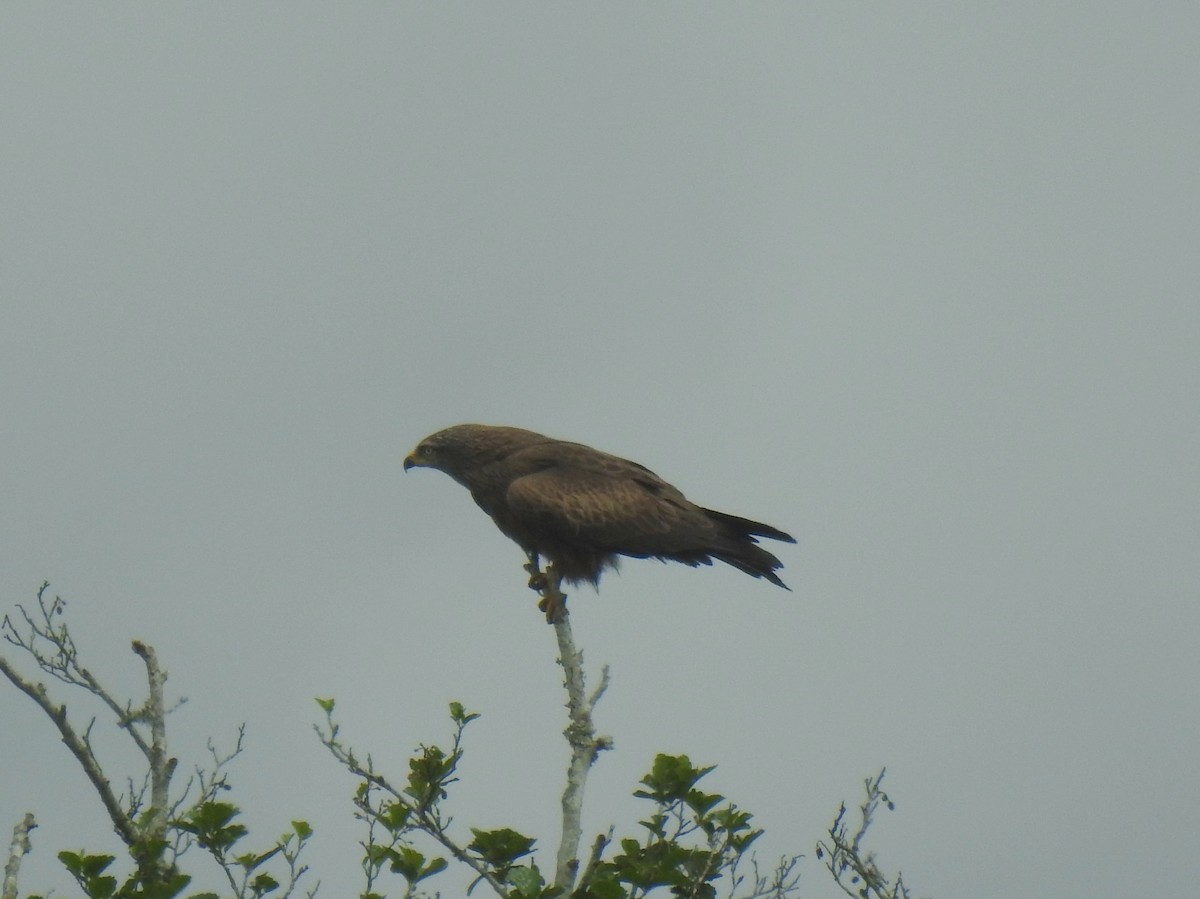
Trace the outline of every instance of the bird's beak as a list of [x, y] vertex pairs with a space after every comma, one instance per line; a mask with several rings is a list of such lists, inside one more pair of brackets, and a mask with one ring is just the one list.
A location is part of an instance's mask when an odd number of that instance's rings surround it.
[[422, 464], [417, 460], [415, 452], [405, 457], [403, 464], [403, 469], [406, 471], [414, 467], [418, 467]]

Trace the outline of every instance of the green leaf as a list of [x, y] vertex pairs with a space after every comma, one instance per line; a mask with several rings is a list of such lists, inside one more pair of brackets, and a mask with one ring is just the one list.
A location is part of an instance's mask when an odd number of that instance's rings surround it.
[[384, 849], [382, 853], [390, 862], [391, 871], [402, 875], [408, 881], [413, 884], [439, 873], [447, 867], [447, 861], [442, 858], [434, 858], [427, 861], [424, 855], [419, 851], [407, 846], [401, 846], [397, 848], [375, 847]]
[[365, 853], [365, 861], [370, 864], [374, 871], [378, 871], [385, 862], [389, 862], [392, 857], [392, 851], [389, 847], [377, 845], [364, 845]]
[[294, 833], [295, 833], [301, 842], [312, 837], [313, 831], [309, 824], [305, 821], [301, 820], [291, 822]]
[[108, 899], [116, 893], [117, 885], [116, 878], [102, 874], [112, 863], [115, 857], [107, 855], [93, 855], [64, 851], [57, 854], [59, 860], [74, 878], [89, 899]]
[[693, 872], [703, 871], [710, 855], [706, 850], [690, 849], [673, 842], [661, 841], [642, 847], [632, 840], [622, 840], [623, 854], [616, 856], [611, 863], [611, 869], [619, 880], [646, 891], [661, 886], [688, 887], [694, 884]]
[[160, 859], [168, 847], [168, 842], [164, 839], [155, 840], [147, 838], [139, 841], [130, 848], [130, 852], [133, 857], [140, 865], [150, 862], [154, 862]]
[[477, 713], [466, 713], [463, 704], [457, 701], [449, 703], [450, 714], [452, 719], [456, 724], [465, 725], [481, 716]]
[[702, 816], [706, 815], [710, 810], [723, 801], [724, 797], [718, 794], [708, 794], [696, 789], [690, 789], [687, 795], [686, 803], [697, 815]]
[[238, 808], [231, 803], [208, 801], [200, 804], [189, 811], [187, 815], [187, 821], [195, 830], [215, 830], [226, 826], [239, 812]]
[[401, 846], [395, 849], [388, 849], [387, 853], [392, 871], [400, 874], [413, 884], [420, 879], [421, 873], [425, 865], [425, 856], [417, 850], [407, 846]]
[[731, 845], [736, 852], [740, 853], [744, 853], [755, 840], [765, 832], [762, 829], [754, 830], [745, 835], [741, 836], [731, 837]]
[[271, 849], [253, 858], [252, 866], [246, 870], [250, 871], [260, 867], [276, 855], [283, 851], [284, 846], [281, 842]]
[[438, 857], [431, 860], [422, 870], [416, 880], [419, 881], [437, 874], [444, 870], [449, 866], [444, 858]]
[[265, 872], [256, 876], [250, 883], [250, 887], [255, 896], [261, 896], [278, 888], [280, 883]]
[[85, 887], [88, 896], [92, 899], [108, 899], [113, 896], [116, 890], [117, 882], [115, 878], [110, 876], [101, 876], [97, 877], [88, 878]]
[[698, 781], [713, 770], [714, 766], [698, 769], [693, 766], [686, 755], [674, 756], [659, 754], [654, 760], [651, 771], [640, 782], [650, 789], [635, 791], [634, 797], [651, 799], [665, 805], [685, 801], [693, 787]]
[[77, 878], [86, 878], [101, 875], [112, 863], [115, 857], [108, 855], [91, 856], [81, 853], [63, 852], [58, 853], [58, 858], [71, 874]]
[[509, 871], [506, 878], [507, 882], [515, 888], [517, 896], [535, 899], [540, 896], [544, 885], [544, 879], [535, 865], [528, 867], [515, 867]]
[[657, 837], [664, 839], [667, 815], [659, 813], [652, 816], [647, 820], [640, 821], [639, 823]]
[[476, 852], [489, 865], [499, 868], [509, 865], [518, 858], [529, 854], [536, 840], [509, 828], [487, 831], [471, 828], [474, 838], [467, 848]]
[[607, 879], [603, 880], [593, 880], [582, 893], [572, 894], [582, 899], [628, 899], [629, 892], [615, 880]]
[[323, 711], [328, 714], [333, 712], [335, 705], [335, 700], [332, 698], [327, 699], [315, 698], [316, 702]]
[[405, 828], [413, 811], [412, 807], [400, 801], [393, 801], [384, 807], [376, 818], [391, 832], [395, 834]]
[[162, 895], [165, 899], [169, 899], [181, 893], [188, 885], [191, 881], [191, 876], [180, 872], [177, 872], [167, 879], [163, 887], [163, 891]]
[[232, 846], [246, 834], [247, 830], [243, 825], [230, 823], [239, 813], [239, 809], [231, 803], [209, 801], [192, 808], [183, 819], [176, 822], [176, 826], [183, 831], [194, 834], [202, 847], [219, 854]]
[[449, 757], [437, 746], [423, 747], [420, 755], [409, 759], [410, 772], [405, 793], [417, 800], [418, 806], [422, 809], [427, 809], [446, 797], [445, 786], [450, 782], [459, 758], [459, 753], [452, 753]]

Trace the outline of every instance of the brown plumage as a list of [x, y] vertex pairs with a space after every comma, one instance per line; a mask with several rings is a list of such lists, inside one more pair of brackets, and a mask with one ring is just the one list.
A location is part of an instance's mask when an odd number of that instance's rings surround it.
[[441, 470], [469, 489], [477, 504], [491, 517], [499, 529], [524, 549], [535, 565], [538, 554], [550, 561], [555, 579], [596, 584], [604, 568], [616, 565], [618, 556], [678, 561], [691, 566], [722, 561], [750, 575], [787, 588], [775, 571], [783, 566], [779, 559], [757, 544], [756, 536], [794, 543], [792, 536], [769, 525], [700, 507], [687, 500], [681, 492], [639, 464], [585, 446], [510, 427], [464, 424], [442, 430], [425, 438], [404, 461], [405, 471], [417, 465]]

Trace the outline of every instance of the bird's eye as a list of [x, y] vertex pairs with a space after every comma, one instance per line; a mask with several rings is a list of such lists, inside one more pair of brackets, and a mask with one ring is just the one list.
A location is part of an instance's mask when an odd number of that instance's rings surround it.
[[433, 447], [428, 444], [422, 444], [417, 451], [419, 456], [424, 457], [430, 457], [433, 453]]

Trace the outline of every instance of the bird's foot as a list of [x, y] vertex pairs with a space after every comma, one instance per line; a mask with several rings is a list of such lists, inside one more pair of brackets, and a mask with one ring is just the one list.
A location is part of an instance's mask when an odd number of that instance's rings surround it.
[[536, 562], [529, 562], [524, 565], [525, 570], [529, 573], [528, 587], [540, 593], [547, 589], [549, 582], [545, 573], [539, 569]]
[[547, 585], [546, 575], [542, 571], [540, 565], [540, 557], [538, 553], [534, 552], [527, 553], [528, 561], [522, 566], [529, 575], [528, 585], [531, 589], [541, 592]]
[[547, 623], [554, 624], [564, 619], [569, 614], [566, 605], [566, 596], [558, 588], [544, 594], [537, 607], [545, 614]]
[[529, 554], [529, 561], [523, 566], [529, 575], [528, 586], [542, 596], [537, 607], [545, 614], [547, 622], [553, 624], [563, 619], [566, 615], [566, 595], [560, 590], [561, 578], [551, 565], [544, 573], [541, 569], [538, 554]]

